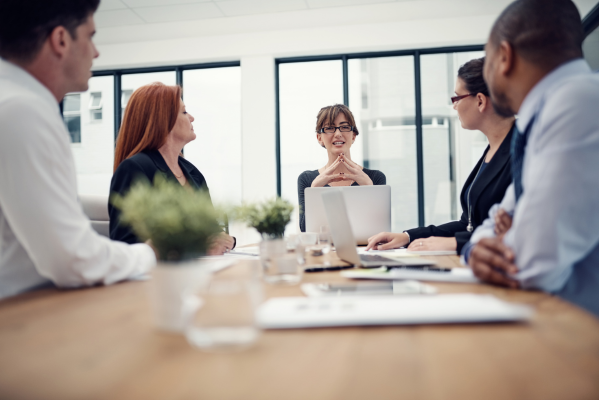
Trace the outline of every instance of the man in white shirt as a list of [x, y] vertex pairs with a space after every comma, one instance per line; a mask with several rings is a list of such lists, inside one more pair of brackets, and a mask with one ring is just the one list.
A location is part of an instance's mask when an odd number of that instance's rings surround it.
[[78, 201], [75, 168], [68, 135], [58, 105], [67, 92], [87, 91], [93, 59], [99, 55], [92, 41], [95, 30], [93, 15], [100, 0], [2, 0], [0, 4], [0, 283], [0, 298], [13, 295], [33, 288], [51, 283], [61, 287], [77, 287], [98, 284], [109, 284], [141, 274], [149, 270], [156, 262], [154, 251], [146, 244], [129, 245], [100, 236], [93, 230]]
[[508, 6], [495, 23], [486, 46], [486, 63], [484, 73], [495, 108], [503, 115], [518, 115], [512, 150], [514, 179], [500, 207], [513, 216], [512, 226], [504, 233], [499, 234], [494, 219], [498, 206], [491, 209], [489, 218], [474, 234], [469, 245], [464, 248], [463, 255], [477, 276], [484, 281], [507, 286], [539, 289], [556, 294], [598, 315], [598, 286], [599, 268], [598, 247], [599, 209], [598, 120], [599, 116], [598, 77], [582, 58], [581, 46], [583, 35], [579, 13], [570, 0], [519, 0]]

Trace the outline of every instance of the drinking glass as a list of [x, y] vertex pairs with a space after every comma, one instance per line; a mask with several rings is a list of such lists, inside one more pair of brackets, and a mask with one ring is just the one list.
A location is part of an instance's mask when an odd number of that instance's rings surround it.
[[328, 226], [325, 225], [320, 227], [318, 245], [321, 250], [323, 254], [327, 254], [330, 251], [331, 247], [331, 242], [330, 231]]
[[262, 287], [259, 280], [255, 276], [233, 277], [225, 277], [213, 276], [210, 283], [196, 290], [187, 292], [183, 297], [184, 303], [184, 314], [187, 318], [185, 334], [189, 343], [196, 348], [209, 351], [233, 351], [249, 347], [256, 342], [261, 332], [256, 323], [256, 310], [262, 299]]

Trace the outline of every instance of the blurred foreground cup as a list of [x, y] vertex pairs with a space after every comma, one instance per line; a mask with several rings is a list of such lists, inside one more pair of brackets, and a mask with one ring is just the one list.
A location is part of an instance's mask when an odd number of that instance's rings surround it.
[[183, 332], [185, 327], [185, 320], [182, 310], [182, 295], [187, 291], [192, 290], [207, 285], [211, 274], [211, 262], [200, 259], [183, 262], [170, 263], [166, 262], [159, 262], [157, 266], [152, 272], [149, 294], [154, 325], [158, 328], [165, 331], [177, 333]]
[[194, 290], [189, 290], [183, 297], [183, 314], [186, 320], [185, 334], [188, 341], [194, 347], [208, 351], [235, 351], [249, 347], [255, 343], [259, 337], [261, 332], [256, 323], [256, 311], [263, 298], [262, 287], [259, 280], [254, 276], [235, 277], [213, 275], [208, 285], [201, 286]]

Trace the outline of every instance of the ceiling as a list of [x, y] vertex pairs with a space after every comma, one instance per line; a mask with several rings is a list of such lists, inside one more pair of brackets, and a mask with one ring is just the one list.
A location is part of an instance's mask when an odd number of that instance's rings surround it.
[[[412, 0], [102, 0], [98, 11], [95, 15], [95, 20], [98, 27], [102, 28], [175, 22], [184, 21], [197, 21], [211, 19], [224, 19], [244, 16], [270, 14], [275, 19], [277, 13], [304, 12], [312, 10], [333, 9], [328, 13], [331, 18], [335, 18], [336, 11], [345, 8], [353, 8], [360, 12], [365, 6], [389, 3], [413, 3], [416, 7], [420, 3], [426, 3], [426, 1]], [[465, 4], [480, 7], [484, 4], [490, 6], [494, 3], [505, 5], [507, 1], [487, 0], [445, 0], [448, 5], [455, 4], [465, 11]], [[574, 0], [583, 16], [596, 4], [598, 0]], [[432, 18], [436, 18], [438, 13], [436, 9], [429, 8], [429, 12]]]

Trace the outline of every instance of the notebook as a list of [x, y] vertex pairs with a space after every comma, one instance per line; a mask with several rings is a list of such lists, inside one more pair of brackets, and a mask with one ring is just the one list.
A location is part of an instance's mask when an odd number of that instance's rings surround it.
[[257, 319], [260, 326], [266, 329], [282, 329], [374, 325], [404, 325], [458, 323], [473, 323], [525, 321], [531, 318], [533, 310], [528, 306], [505, 302], [491, 295], [465, 294], [445, 294], [441, 295], [415, 296], [329, 297], [308, 298], [304, 297], [290, 297], [272, 298], [260, 306], [257, 313]]

